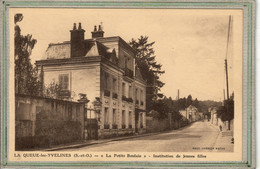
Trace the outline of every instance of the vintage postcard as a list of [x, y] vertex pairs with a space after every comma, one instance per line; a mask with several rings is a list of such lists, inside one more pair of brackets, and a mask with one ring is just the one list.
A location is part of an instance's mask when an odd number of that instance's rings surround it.
[[6, 48], [7, 96], [5, 123], [7, 127], [5, 137], [7, 142], [1, 142], [6, 148], [6, 165], [50, 165], [48, 164], [90, 166], [107, 165], [111, 167], [139, 167], [145, 165], [153, 167], [157, 164], [163, 165], [203, 165], [207, 167], [217, 163], [229, 166], [233, 165], [252, 168], [252, 126], [253, 122], [247, 119], [254, 116], [253, 101], [254, 84], [253, 80], [253, 50], [252, 17], [254, 9], [252, 1], [245, 2], [233, 1], [228, 7], [216, 2], [215, 7], [198, 3], [191, 4], [172, 2], [159, 3], [153, 2], [141, 4], [137, 2], [126, 4], [103, 2], [102, 5], [88, 2], [49, 5], [40, 4], [9, 4], [5, 22], [7, 42]]

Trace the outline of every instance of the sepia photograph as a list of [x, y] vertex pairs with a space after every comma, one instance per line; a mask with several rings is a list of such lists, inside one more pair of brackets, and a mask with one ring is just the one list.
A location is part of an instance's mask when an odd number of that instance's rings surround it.
[[[57, 150], [82, 151], [165, 152], [188, 152], [199, 151], [234, 152], [234, 99], [236, 95], [234, 88], [234, 54], [233, 29], [234, 19], [231, 14], [220, 13], [212, 16], [204, 12], [192, 11], [193, 15], [188, 12], [169, 10], [124, 10], [94, 9], [73, 11], [69, 10], [47, 10], [42, 9], [14, 14], [15, 31], [15, 150]], [[236, 15], [241, 15], [242, 11], [237, 11]]]
[[155, 8], [140, 9], [130, 8], [126, 9], [118, 8], [18, 8], [9, 8], [9, 34], [10, 38], [9, 89], [10, 107], [8, 135], [8, 158], [12, 161], [85, 161], [89, 162], [96, 161], [108, 162], [115, 161], [153, 161], [174, 162], [242, 161], [247, 150], [247, 140], [243, 132], [247, 124], [243, 120], [245, 114], [243, 105], [244, 71], [245, 61], [244, 57], [244, 9], [165, 9]]

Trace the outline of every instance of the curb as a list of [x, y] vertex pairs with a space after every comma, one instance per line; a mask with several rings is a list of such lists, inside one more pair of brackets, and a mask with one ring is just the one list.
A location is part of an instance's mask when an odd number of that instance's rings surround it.
[[[100, 144], [116, 141], [131, 139], [142, 137], [156, 135], [166, 133], [173, 131], [175, 130], [173, 128], [172, 130], [164, 131], [163, 132], [149, 133], [137, 135], [135, 135], [128, 137], [119, 137], [108, 140], [101, 140], [99, 143], [98, 141], [94, 142], [91, 143], [91, 142], [79, 144], [74, 145], [70, 145], [62, 147], [58, 147], [54, 148], [44, 149], [44, 151], [52, 151], [66, 149], [74, 148], [78, 148], [86, 146], [92, 146], [90, 145]], [[178, 129], [182, 129], [189, 126], [190, 124], [181, 128]]]
[[[79, 144], [71, 145], [61, 147], [57, 147], [53, 148], [45, 149], [42, 151], [52, 151], [66, 149], [75, 148], [79, 148], [87, 146], [89, 146], [97, 144], [109, 143], [110, 142], [123, 140], [132, 139], [142, 137], [156, 135], [160, 134], [167, 133], [174, 131], [177, 131], [175, 130], [177, 129], [170, 129], [172, 130], [162, 131], [164, 132], [149, 133], [137, 135], [135, 135], [127, 137], [120, 137], [104, 140], [100, 139], [102, 140], [98, 141], [94, 142], [96, 141], [91, 142], [93, 143], [89, 142]], [[185, 128], [185, 127], [189, 127], [192, 123], [189, 123], [189, 124], [178, 129], [177, 130]]]

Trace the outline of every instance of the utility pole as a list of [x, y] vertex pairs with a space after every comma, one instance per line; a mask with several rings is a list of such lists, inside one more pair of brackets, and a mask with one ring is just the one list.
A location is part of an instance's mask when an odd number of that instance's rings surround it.
[[229, 100], [229, 91], [228, 78], [228, 70], [227, 66], [228, 68], [227, 63], [227, 59], [225, 59], [225, 66], [226, 74], [226, 78], [227, 92], [227, 100]]
[[227, 100], [229, 100], [229, 93], [228, 78], [228, 67], [227, 63], [228, 49], [229, 49], [228, 46], [229, 48], [230, 34], [231, 20], [231, 14], [229, 17], [228, 33], [227, 40], [226, 55], [225, 63], [226, 77], [227, 92]]
[[186, 106], [185, 104], [186, 110], [186, 117], [188, 121], [189, 124], [189, 121], [187, 113], [187, 98], [186, 100]]
[[225, 99], [225, 89], [223, 89], [224, 101]]
[[178, 91], [178, 95], [177, 100], [179, 100], [179, 88]]

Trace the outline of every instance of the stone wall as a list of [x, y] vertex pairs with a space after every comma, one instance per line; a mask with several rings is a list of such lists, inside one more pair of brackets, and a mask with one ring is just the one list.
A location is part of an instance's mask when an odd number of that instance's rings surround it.
[[171, 118], [170, 114], [169, 117], [164, 119], [158, 119], [148, 116], [146, 118], [146, 132], [160, 132], [170, 130], [177, 129], [183, 127], [187, 125], [187, 121], [183, 120], [177, 120], [171, 119]]
[[16, 95], [15, 114], [15, 121], [16, 119], [15, 128], [15, 140], [16, 150], [42, 148], [50, 147], [52, 145], [62, 144], [65, 143], [69, 143], [83, 139], [84, 125], [84, 105], [76, 102], [65, 101], [61, 100], [38, 97], [35, 97], [23, 95]]
[[[217, 118], [218, 123], [216, 124], [219, 128], [219, 129], [223, 131], [227, 131], [228, 129], [228, 124], [229, 122], [228, 121], [224, 121], [224, 122], [219, 118]], [[233, 122], [234, 124], [234, 120], [233, 118], [230, 122], [230, 130], [233, 130], [234, 126]]]
[[146, 120], [146, 131], [149, 132], [159, 132], [167, 130], [171, 129], [170, 128], [169, 120], [168, 119], [164, 119], [160, 120], [152, 117], [148, 117], [147, 115]]

